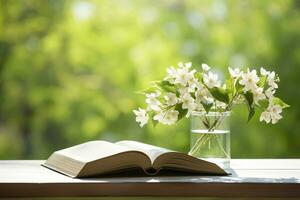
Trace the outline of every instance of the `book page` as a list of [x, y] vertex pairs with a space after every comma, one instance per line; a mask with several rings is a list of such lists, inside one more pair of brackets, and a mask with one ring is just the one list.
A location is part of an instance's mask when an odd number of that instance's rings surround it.
[[128, 148], [132, 149], [133, 150], [137, 150], [142, 152], [146, 154], [150, 159], [153, 164], [155, 160], [155, 159], [161, 155], [170, 152], [174, 152], [174, 151], [156, 146], [143, 143], [135, 141], [125, 140], [124, 141], [120, 141], [114, 144], [119, 145]]
[[131, 149], [127, 147], [118, 145], [108, 142], [98, 140], [100, 141], [92, 141], [81, 144], [68, 148], [58, 151], [57, 152], [58, 154], [66, 156], [71, 158], [77, 160], [84, 162], [88, 162], [96, 160], [114, 155], [120, 153], [124, 152], [131, 151]]
[[[115, 143], [115, 144], [143, 152], [148, 155], [151, 160], [153, 168], [155, 169], [154, 174], [158, 172], [156, 171], [162, 169], [172, 169], [178, 171], [191, 172], [196, 173], [213, 174], [226, 175], [225, 171], [215, 164], [197, 158], [186, 154], [155, 146], [139, 142], [133, 141], [128, 141], [124, 140], [126, 141], [122, 141]], [[149, 174], [153, 174], [152, 172], [145, 171]]]

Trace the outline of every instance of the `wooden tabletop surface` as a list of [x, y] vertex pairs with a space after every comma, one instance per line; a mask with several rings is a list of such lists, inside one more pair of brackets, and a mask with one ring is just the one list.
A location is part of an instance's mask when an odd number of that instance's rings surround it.
[[300, 159], [232, 159], [230, 172], [233, 174], [229, 176], [166, 176], [113, 177], [102, 177], [94, 178], [74, 179], [55, 172], [41, 166], [42, 160], [20, 160], [0, 161], [0, 197], [81, 197], [104, 196], [191, 196], [214, 197], [300, 197]]

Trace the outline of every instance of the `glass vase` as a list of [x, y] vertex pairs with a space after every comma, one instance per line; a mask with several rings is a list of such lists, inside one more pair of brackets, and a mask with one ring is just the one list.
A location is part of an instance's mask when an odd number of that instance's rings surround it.
[[208, 112], [210, 113], [202, 112], [193, 112], [191, 115], [191, 121], [190, 144], [190, 149], [189, 154], [195, 157], [209, 161], [215, 163], [223, 168], [229, 168], [230, 166], [230, 112]]

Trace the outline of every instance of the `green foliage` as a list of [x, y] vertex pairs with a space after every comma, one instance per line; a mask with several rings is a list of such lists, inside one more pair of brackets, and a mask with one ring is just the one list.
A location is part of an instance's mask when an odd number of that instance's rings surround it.
[[178, 94], [176, 93], [178, 93], [176, 89], [175, 85], [174, 85], [167, 81], [158, 81], [160, 82], [156, 82], [156, 85], [162, 90], [166, 92], [170, 92]]
[[269, 101], [266, 99], [262, 100], [259, 102], [259, 103], [258, 107], [261, 108], [262, 111], [267, 109], [269, 105]]
[[[131, 109], [143, 104], [144, 98], [134, 92], [146, 87], [149, 81], [160, 79], [169, 65], [181, 61], [205, 62], [213, 66], [221, 66], [217, 69], [221, 76], [226, 71], [228, 65], [232, 67], [257, 66], [274, 66], [271, 70], [275, 70], [281, 77], [280, 88], [277, 95], [293, 106], [284, 114], [284, 119], [274, 126], [262, 124], [255, 119], [248, 126], [245, 122], [243, 108], [234, 110], [231, 121], [232, 157], [299, 157], [300, 136], [298, 132], [300, 126], [299, 119], [300, 83], [299, 79], [300, 69], [299, 27], [300, 21], [299, 3], [295, 0], [237, 1], [176, 1], [117, 1], [111, 0], [71, 1], [40, 1], [36, 0], [22, 1], [13, 1], [1, 0], [0, 6], [0, 159], [23, 159], [27, 158], [44, 159], [55, 150], [90, 140], [99, 139], [114, 141], [125, 139], [139, 140], [186, 152], [189, 147], [189, 119], [184, 119], [175, 126], [158, 126], [154, 129], [150, 126], [142, 130], [136, 123]], [[236, 90], [239, 91], [239, 83], [236, 83]]]
[[286, 108], [291, 107], [289, 105], [284, 102], [279, 98], [278, 97], [274, 97], [273, 100], [273, 104], [278, 105], [283, 108]]
[[264, 88], [265, 86], [267, 77], [265, 76], [261, 76], [259, 82], [258, 81], [258, 86]]
[[234, 98], [234, 96], [236, 93], [236, 89], [234, 84], [234, 80], [232, 78], [228, 78], [225, 83], [226, 85], [226, 90], [228, 94], [229, 98], [229, 102], [230, 101]]
[[156, 88], [154, 87], [149, 87], [149, 88], [142, 90], [138, 91], [137, 94], [147, 94], [156, 92]]
[[237, 93], [243, 93], [243, 85], [240, 84], [239, 81], [237, 81], [235, 87]]
[[252, 93], [248, 91], [248, 92], [245, 93], [244, 96], [246, 100], [248, 109], [248, 119], [247, 121], [249, 122], [251, 120], [255, 113], [255, 108], [253, 104], [253, 93]]
[[212, 87], [214, 88], [208, 88], [209, 91], [212, 96], [217, 100], [224, 103], [228, 104], [229, 102], [229, 95], [227, 91], [225, 89], [217, 87]]
[[180, 120], [187, 114], [188, 110], [187, 109], [183, 109], [182, 107], [182, 103], [178, 103], [180, 104], [176, 104], [175, 109], [176, 110], [179, 112], [178, 116], [178, 120]]
[[249, 91], [247, 91], [244, 95], [247, 102], [247, 105], [251, 107], [253, 106], [253, 99], [254, 101], [253, 97], [253, 93]]
[[210, 109], [212, 108], [213, 104], [212, 102], [204, 101], [201, 102], [201, 103], [207, 113], [209, 113]]
[[194, 75], [194, 76], [199, 82], [203, 82], [202, 72], [201, 74], [198, 70]]

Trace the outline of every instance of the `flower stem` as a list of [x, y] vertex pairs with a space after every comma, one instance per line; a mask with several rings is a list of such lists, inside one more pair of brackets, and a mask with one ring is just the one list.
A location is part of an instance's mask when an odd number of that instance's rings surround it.
[[207, 141], [209, 141], [212, 136], [212, 134], [202, 134], [202, 136], [201, 137], [197, 139], [196, 143], [193, 146], [193, 147], [189, 153], [190, 155], [194, 155], [202, 145], [205, 145]]
[[[221, 116], [217, 118], [216, 116], [214, 122], [209, 128], [208, 131], [211, 132], [209, 131], [214, 131], [216, 127], [217, 128], [220, 125], [223, 120], [225, 116], [225, 115], [222, 114]], [[238, 93], [236, 94], [235, 95], [226, 107], [224, 111], [222, 112], [219, 113], [224, 113], [230, 111], [232, 108], [234, 104], [234, 102], [238, 96]]]
[[230, 157], [223, 147], [221, 143], [219, 138], [217, 136], [216, 139], [218, 143], [218, 145], [221, 150], [224, 154], [226, 158], [229, 158]]
[[[213, 121], [212, 125], [206, 115], [202, 120], [202, 122], [208, 130], [208, 133], [204, 134], [199, 138], [197, 140], [193, 146], [189, 153], [190, 155], [194, 155], [204, 144], [212, 138], [210, 137], [216, 137], [217, 142], [219, 147], [226, 157], [229, 157], [228, 153], [226, 152], [221, 143], [218, 137], [213, 134], [214, 133], [209, 134], [209, 132], [213, 132], [223, 121], [224, 120], [226, 115], [225, 114], [221, 114], [221, 116], [217, 117], [215, 114], [214, 123]], [[231, 110], [234, 104], [234, 102], [238, 96], [238, 94], [235, 94], [235, 95], [226, 107], [224, 112], [227, 112]]]

